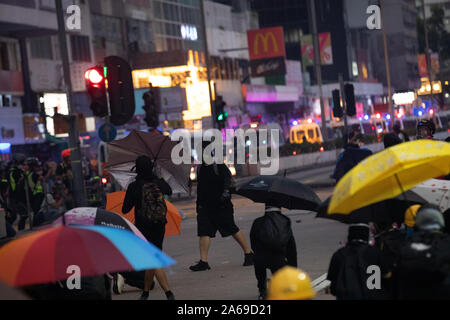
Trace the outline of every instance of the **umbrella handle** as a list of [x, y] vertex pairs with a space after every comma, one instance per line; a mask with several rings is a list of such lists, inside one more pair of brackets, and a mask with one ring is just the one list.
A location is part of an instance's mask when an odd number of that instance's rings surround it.
[[399, 179], [397, 174], [395, 174], [395, 177], [399, 186], [405, 201], [408, 201], [406, 196], [405, 191], [404, 191]]

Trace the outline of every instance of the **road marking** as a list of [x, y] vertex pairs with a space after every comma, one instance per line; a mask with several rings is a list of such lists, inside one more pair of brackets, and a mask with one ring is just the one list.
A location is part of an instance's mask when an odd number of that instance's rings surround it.
[[317, 285], [321, 282], [325, 280], [326, 280], [327, 276], [327, 273], [325, 273], [319, 277], [311, 282], [311, 284], [313, 287]]
[[316, 292], [319, 292], [326, 288], [330, 286], [331, 282], [328, 280], [327, 279], [327, 272], [311, 282], [311, 284], [313, 288]]

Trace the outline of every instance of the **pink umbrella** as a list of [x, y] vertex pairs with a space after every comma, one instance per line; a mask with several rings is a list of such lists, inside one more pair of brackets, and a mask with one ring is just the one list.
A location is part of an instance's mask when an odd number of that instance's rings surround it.
[[63, 224], [64, 220], [66, 225], [97, 225], [115, 228], [130, 231], [142, 239], [147, 241], [141, 232], [130, 222], [119, 215], [113, 212], [104, 210], [99, 208], [89, 207], [83, 208], [76, 208], [69, 211], [65, 213], [63, 217], [58, 218], [53, 224], [53, 226]]

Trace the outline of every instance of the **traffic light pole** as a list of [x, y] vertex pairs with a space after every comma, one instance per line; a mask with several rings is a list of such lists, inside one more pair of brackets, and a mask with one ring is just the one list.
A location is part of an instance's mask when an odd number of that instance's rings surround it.
[[421, 1], [423, 13], [424, 33], [425, 41], [425, 45], [427, 69], [427, 73], [431, 91], [431, 100], [432, 108], [434, 107], [434, 103], [435, 99], [434, 100], [433, 84], [433, 80], [432, 69], [430, 53], [429, 42], [428, 32], [427, 27], [426, 14], [425, 1], [423, 0]]
[[389, 60], [389, 55], [388, 51], [387, 40], [384, 16], [384, 10], [383, 1], [379, 0], [380, 10], [381, 14], [382, 34], [383, 43], [384, 51], [384, 57], [385, 63], [386, 75], [388, 94], [388, 111], [391, 116], [392, 121], [389, 121], [390, 126], [389, 124], [390, 130], [393, 126], [394, 119], [395, 117], [393, 108], [392, 93], [391, 80]]
[[81, 154], [79, 139], [79, 134], [77, 126], [77, 118], [71, 106], [72, 94], [72, 88], [66, 36], [64, 17], [62, 4], [62, 0], [55, 0], [58, 29], [58, 35], [64, 78], [69, 114], [67, 118], [68, 122], [69, 138], [69, 143], [73, 176], [73, 195], [75, 207], [82, 207], [87, 205], [82, 171]]
[[344, 145], [347, 145], [348, 139], [348, 128], [347, 113], [347, 109], [345, 91], [344, 87], [343, 74], [341, 73], [339, 73], [338, 78], [339, 76], [339, 81], [340, 89], [342, 100], [343, 109], [344, 125]]
[[309, 5], [311, 14], [312, 28], [312, 32], [314, 51], [314, 63], [316, 74], [319, 95], [321, 111], [322, 128], [322, 132], [324, 140], [328, 140], [328, 133], [326, 123], [326, 119], [325, 108], [323, 100], [322, 83], [321, 64], [319, 43], [318, 34], [317, 24], [316, 19], [316, 12], [314, 0], [309, 0]]
[[205, 17], [204, 4], [204, 0], [200, 0], [201, 21], [202, 25], [202, 33], [204, 42], [205, 58], [206, 70], [207, 76], [208, 86], [210, 101], [212, 121], [213, 123], [213, 128], [217, 127], [216, 126], [216, 121], [217, 117], [213, 103], [214, 103], [214, 101], [211, 86], [210, 62], [210, 58], [208, 45], [206, 25]]

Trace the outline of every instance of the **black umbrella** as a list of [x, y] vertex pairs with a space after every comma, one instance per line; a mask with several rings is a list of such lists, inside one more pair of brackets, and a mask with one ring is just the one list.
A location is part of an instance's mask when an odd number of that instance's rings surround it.
[[427, 203], [427, 201], [413, 191], [409, 190], [395, 198], [382, 201], [356, 210], [348, 214], [332, 214], [328, 215], [327, 212], [331, 197], [326, 200], [316, 209], [317, 213], [316, 218], [323, 218], [335, 220], [346, 224], [359, 223], [367, 223], [371, 222], [381, 224], [389, 224], [396, 223], [401, 224], [404, 220], [404, 213], [409, 206], [416, 204], [420, 204], [422, 205]]
[[288, 209], [299, 209], [316, 211], [321, 202], [320, 198], [316, 194], [311, 188], [297, 181], [283, 177], [277, 176], [260, 176], [244, 184], [235, 191], [236, 194], [243, 196], [259, 203], [267, 203], [269, 200], [274, 201], [281, 206]]

